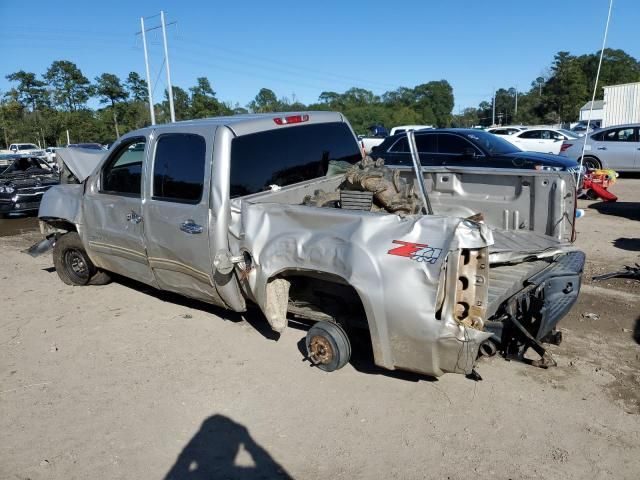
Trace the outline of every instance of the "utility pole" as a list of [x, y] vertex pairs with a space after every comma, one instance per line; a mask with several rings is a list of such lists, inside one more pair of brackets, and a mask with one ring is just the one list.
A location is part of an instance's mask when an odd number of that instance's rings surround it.
[[495, 126], [495, 100], [496, 102], [495, 93], [495, 88], [493, 92], [492, 107], [492, 126]]
[[67, 143], [68, 146], [71, 142], [70, 141], [70, 136], [68, 128], [66, 131]]
[[518, 106], [518, 94], [517, 85], [515, 88], [515, 116], [517, 116]]
[[155, 118], [153, 99], [151, 83], [150, 71], [149, 66], [147, 46], [146, 39], [146, 34], [144, 22], [144, 17], [140, 17], [141, 26], [141, 30], [143, 42], [143, 48], [144, 52], [146, 73], [148, 92], [148, 96], [150, 112], [151, 124], [156, 125]]
[[171, 122], [173, 123], [176, 121], [175, 116], [174, 103], [170, 71], [170, 67], [168, 51], [165, 20], [164, 11], [160, 12], [161, 19], [163, 38], [165, 59], [167, 79], [168, 89], [168, 93], [170, 110], [170, 114]]

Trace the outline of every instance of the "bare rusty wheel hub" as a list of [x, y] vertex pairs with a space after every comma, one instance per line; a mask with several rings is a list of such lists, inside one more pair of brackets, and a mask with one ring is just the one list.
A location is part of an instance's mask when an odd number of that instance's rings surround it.
[[328, 364], [334, 359], [334, 352], [329, 340], [322, 336], [313, 336], [309, 344], [309, 357], [314, 364]]

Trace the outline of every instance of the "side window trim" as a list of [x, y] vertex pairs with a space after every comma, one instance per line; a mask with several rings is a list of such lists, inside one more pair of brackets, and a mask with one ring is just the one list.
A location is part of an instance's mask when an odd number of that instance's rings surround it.
[[[142, 198], [144, 179], [144, 166], [148, 144], [148, 140], [146, 136], [142, 135], [142, 136], [131, 137], [122, 142], [109, 156], [101, 168], [98, 180], [99, 180], [98, 191], [99, 194], [112, 195], [133, 198]], [[104, 173], [107, 168], [110, 167], [115, 158], [119, 158], [123, 151], [133, 144], [143, 142], [145, 143], [145, 150], [143, 154], [141, 173], [140, 192], [138, 193], [121, 192], [103, 189], [104, 181]]]

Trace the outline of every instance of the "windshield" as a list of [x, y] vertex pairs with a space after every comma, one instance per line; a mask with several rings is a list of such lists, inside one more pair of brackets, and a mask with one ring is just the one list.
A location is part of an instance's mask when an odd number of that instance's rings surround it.
[[31, 157], [23, 157], [19, 158], [15, 158], [9, 166], [0, 173], [7, 174], [15, 174], [33, 172], [37, 170], [44, 170], [48, 173], [52, 171], [50, 167], [43, 161], [37, 158]]
[[515, 153], [521, 151], [519, 148], [504, 139], [490, 133], [478, 130], [473, 132], [463, 133], [464, 136], [475, 144], [479, 146], [490, 154], [506, 154]]
[[17, 146], [18, 150], [27, 150], [38, 149], [38, 147], [34, 144], [18, 144]]
[[558, 132], [559, 132], [566, 136], [570, 138], [579, 138], [574, 132], [564, 129], [559, 129]]

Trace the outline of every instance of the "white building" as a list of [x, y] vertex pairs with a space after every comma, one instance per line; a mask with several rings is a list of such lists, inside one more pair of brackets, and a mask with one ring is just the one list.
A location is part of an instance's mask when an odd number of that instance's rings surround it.
[[[604, 100], [597, 100], [593, 102], [593, 110], [591, 114], [591, 122], [600, 122], [604, 119]], [[586, 122], [589, 118], [589, 114], [591, 107], [592, 102], [590, 101], [580, 108], [580, 113], [579, 120]]]
[[640, 82], [635, 82], [626, 84], [607, 86], [604, 87], [604, 105], [602, 127], [616, 125], [640, 122]]

